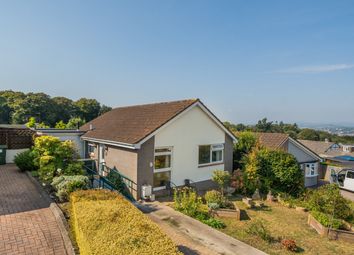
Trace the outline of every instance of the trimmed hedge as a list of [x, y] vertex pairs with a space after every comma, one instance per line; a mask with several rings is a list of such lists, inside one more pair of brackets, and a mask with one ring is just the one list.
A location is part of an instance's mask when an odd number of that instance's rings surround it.
[[82, 190], [71, 193], [70, 197], [71, 211], [71, 224], [73, 227], [77, 243], [80, 250], [80, 254], [85, 255], [98, 254], [102, 255], [123, 254], [180, 254], [175, 245], [159, 228], [156, 224], [151, 221], [141, 212], [122, 196], [106, 190]]

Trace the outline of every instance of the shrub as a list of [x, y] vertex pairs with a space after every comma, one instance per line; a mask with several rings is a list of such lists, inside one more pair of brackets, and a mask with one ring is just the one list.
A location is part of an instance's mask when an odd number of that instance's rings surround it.
[[249, 154], [247, 163], [245, 168], [244, 179], [245, 189], [248, 194], [252, 194], [257, 187], [265, 195], [270, 189], [288, 193], [294, 196], [298, 196], [303, 190], [304, 180], [303, 174], [294, 156], [286, 152], [278, 150], [269, 150], [263, 148], [259, 149], [255, 149]]
[[336, 184], [329, 184], [321, 187], [315, 190], [311, 194], [308, 199], [307, 206], [309, 210], [314, 211], [320, 212], [329, 215], [334, 215], [334, 218], [346, 220], [352, 218], [354, 213], [350, 205], [350, 201], [342, 197], [339, 188]]
[[34, 160], [34, 156], [31, 150], [27, 150], [20, 153], [19, 153], [14, 157], [14, 161], [15, 163], [21, 171], [32, 171], [36, 170], [36, 168], [33, 161]]
[[178, 188], [174, 190], [174, 207], [176, 210], [181, 212], [189, 216], [194, 217], [203, 210], [202, 207], [203, 206], [201, 198], [197, 196], [197, 193], [192, 188], [184, 187], [179, 189]]
[[225, 223], [218, 219], [211, 217], [210, 218], [205, 220], [201, 220], [203, 223], [209, 226], [217, 229], [221, 229], [226, 227]]
[[85, 191], [79, 191], [73, 192], [70, 196], [71, 213], [70, 217], [77, 243], [81, 254], [85, 255], [90, 254], [100, 254], [104, 255], [119, 254], [130, 254], [134, 255], [143, 254], [156, 254], [169, 255], [180, 254], [171, 239], [164, 234], [155, 223], [119, 194], [104, 190], [89, 190]]
[[273, 241], [273, 237], [271, 235], [269, 231], [261, 220], [255, 220], [257, 221], [252, 221], [249, 225], [247, 230], [245, 231], [249, 234], [255, 235], [259, 237], [263, 240], [269, 243]]
[[332, 216], [321, 212], [315, 211], [314, 210], [311, 214], [316, 220], [324, 226], [326, 227], [330, 227], [334, 229], [338, 229], [342, 227], [343, 225], [342, 221], [338, 219], [333, 218]]
[[224, 197], [222, 196], [221, 192], [214, 190], [210, 190], [212, 191], [207, 191], [204, 197], [208, 206], [211, 204], [216, 204], [220, 207], [224, 207], [226, 202]]
[[298, 249], [295, 241], [291, 239], [284, 239], [280, 241], [282, 242], [281, 243], [283, 247], [292, 252], [297, 252]]
[[70, 193], [71, 193], [77, 190], [88, 189], [89, 185], [89, 181], [88, 177], [80, 175], [75, 175], [77, 176], [62, 176], [56, 177], [54, 178], [52, 183], [51, 184], [56, 191], [57, 191], [56, 195], [57, 195], [60, 201], [67, 201], [69, 197]]
[[64, 170], [63, 175], [82, 175], [84, 173], [83, 168], [84, 163], [82, 162], [76, 161], [78, 162], [69, 163]]
[[219, 185], [222, 196], [224, 195], [224, 189], [226, 185], [230, 182], [230, 179], [231, 177], [229, 172], [222, 170], [216, 170], [213, 172], [212, 179], [212, 180], [218, 184]]

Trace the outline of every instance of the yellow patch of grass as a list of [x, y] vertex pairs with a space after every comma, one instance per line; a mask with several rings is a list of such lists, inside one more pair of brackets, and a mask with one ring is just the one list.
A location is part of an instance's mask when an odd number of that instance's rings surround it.
[[159, 228], [156, 224], [151, 221], [141, 212], [123, 197], [113, 192], [102, 190], [88, 190], [86, 191], [80, 191], [72, 193], [70, 197], [71, 209], [71, 219], [75, 234], [76, 240], [82, 255], [95, 254], [105, 255], [124, 254], [180, 254], [175, 245]]

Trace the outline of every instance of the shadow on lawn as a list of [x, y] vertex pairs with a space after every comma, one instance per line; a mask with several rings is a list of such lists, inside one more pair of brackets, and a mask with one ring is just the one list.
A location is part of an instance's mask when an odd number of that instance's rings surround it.
[[188, 247], [181, 245], [179, 245], [177, 246], [179, 251], [181, 252], [185, 255], [197, 255], [201, 254], [199, 252]]

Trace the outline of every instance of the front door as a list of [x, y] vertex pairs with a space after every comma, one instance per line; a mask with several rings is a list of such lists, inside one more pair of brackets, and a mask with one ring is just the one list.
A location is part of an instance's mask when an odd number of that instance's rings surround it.
[[162, 147], [160, 148], [155, 148], [154, 165], [153, 187], [154, 192], [155, 191], [165, 189], [166, 189], [166, 186], [170, 185], [171, 178], [172, 164], [172, 147]]

